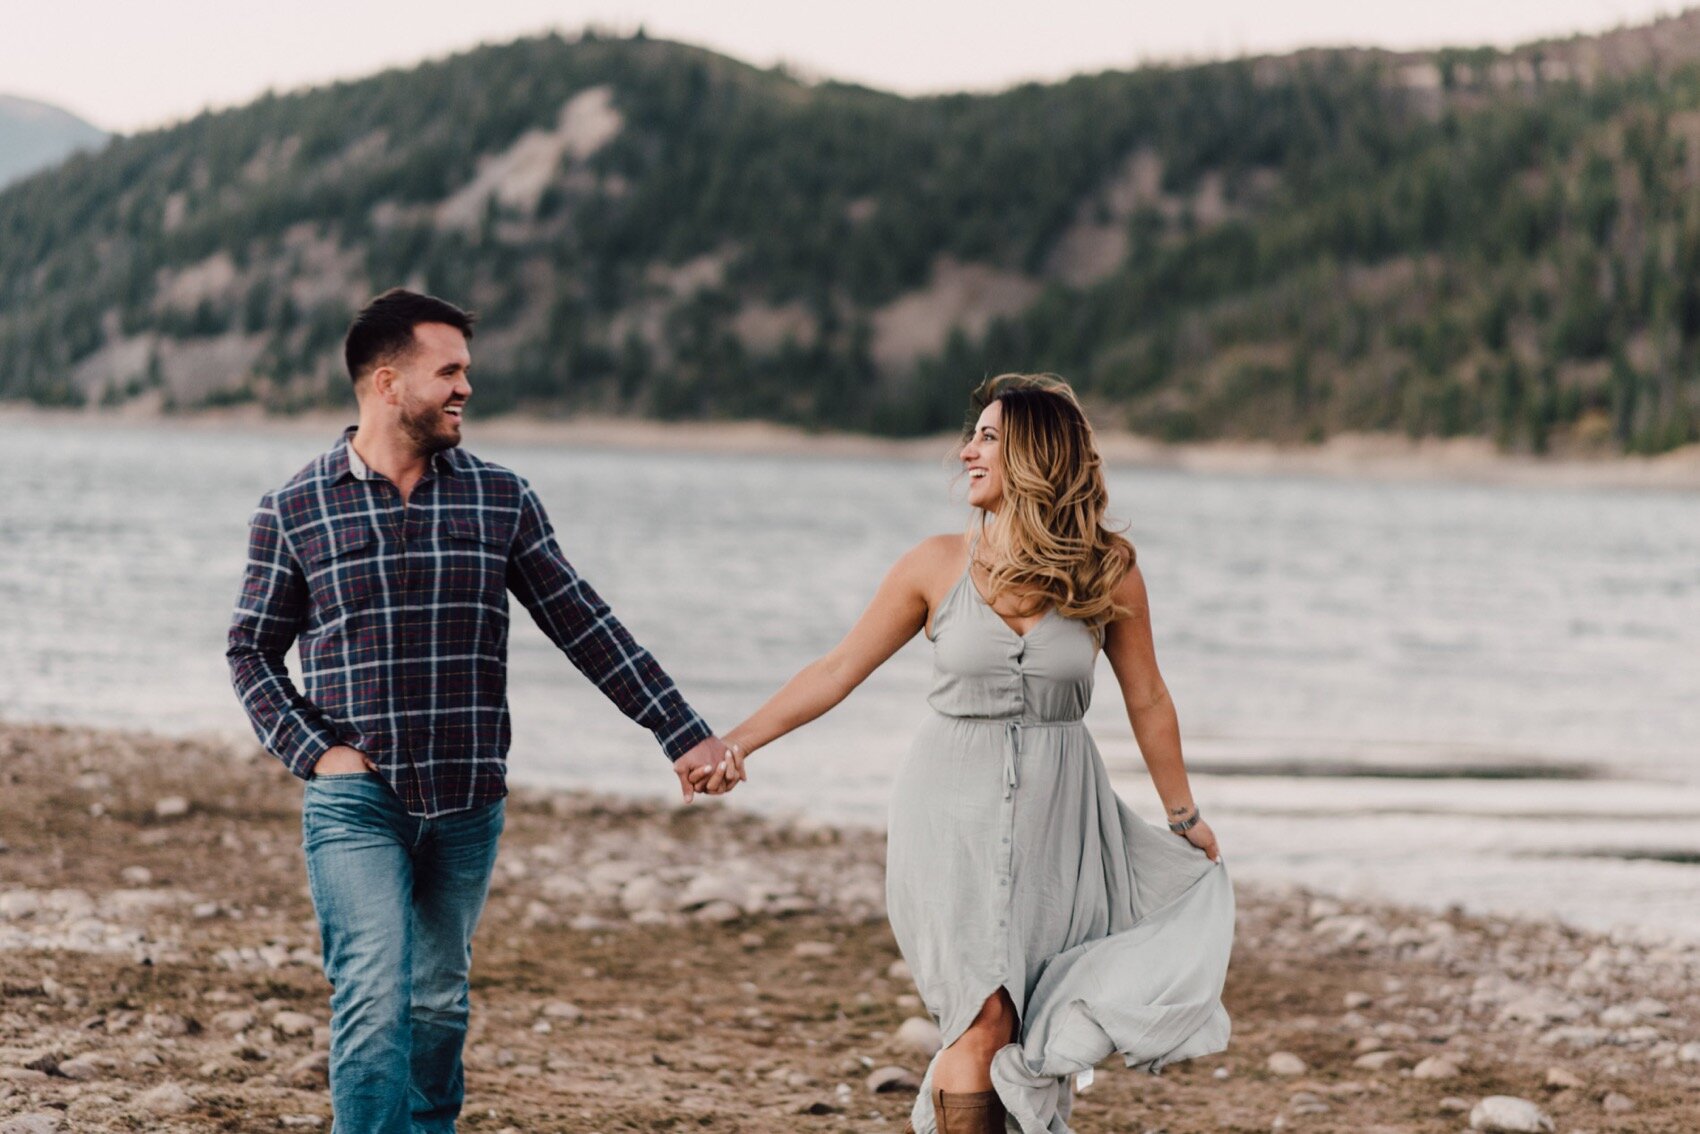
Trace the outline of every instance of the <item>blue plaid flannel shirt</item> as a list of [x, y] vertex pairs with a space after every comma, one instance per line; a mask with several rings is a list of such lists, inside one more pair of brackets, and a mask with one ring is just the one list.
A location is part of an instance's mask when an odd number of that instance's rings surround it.
[[[511, 730], [506, 694], [509, 589], [517, 595], [541, 628], [620, 709], [655, 735], [669, 758], [676, 759], [711, 733], [652, 656], [643, 649], [563, 556], [537, 493], [517, 474], [456, 448], [437, 453], [405, 506], [393, 482], [367, 469], [348, 441], [353, 430], [279, 489], [263, 497], [252, 519], [245, 576], [229, 630], [227, 655], [236, 691], [263, 746], [304, 780], [327, 748], [343, 743], [366, 753], [412, 814], [430, 818], [502, 799]], [[284, 655], [298, 641], [305, 694], [291, 681]]]

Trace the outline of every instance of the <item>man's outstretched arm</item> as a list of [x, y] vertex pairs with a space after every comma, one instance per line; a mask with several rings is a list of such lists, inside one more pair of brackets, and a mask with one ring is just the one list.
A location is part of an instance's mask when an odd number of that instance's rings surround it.
[[248, 555], [242, 586], [228, 632], [227, 658], [235, 689], [262, 745], [300, 778], [309, 778], [319, 758], [339, 741], [323, 716], [295, 687], [284, 660], [303, 622], [307, 607], [307, 582], [283, 541], [272, 496], [264, 496], [251, 522]]
[[724, 759], [724, 749], [700, 715], [685, 700], [672, 680], [648, 651], [639, 645], [594, 589], [579, 575], [562, 553], [540, 500], [529, 485], [524, 485], [518, 529], [508, 558], [507, 582], [540, 627], [565, 653], [570, 661], [628, 717], [652, 732], [673, 764], [687, 802], [696, 790], [688, 774], [706, 763], [717, 763]]

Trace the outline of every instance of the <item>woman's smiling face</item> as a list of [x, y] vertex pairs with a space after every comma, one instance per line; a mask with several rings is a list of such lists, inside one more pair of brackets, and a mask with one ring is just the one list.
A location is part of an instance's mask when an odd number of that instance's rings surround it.
[[1001, 451], [1002, 427], [1002, 404], [994, 399], [981, 412], [971, 435], [959, 453], [968, 480], [967, 501], [971, 506], [994, 512], [1001, 502], [1003, 481]]

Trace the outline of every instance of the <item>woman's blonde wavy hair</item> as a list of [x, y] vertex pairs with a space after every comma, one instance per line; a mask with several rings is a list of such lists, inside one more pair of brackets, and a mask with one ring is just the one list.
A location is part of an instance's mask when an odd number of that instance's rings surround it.
[[1107, 491], [1093, 431], [1072, 388], [1062, 379], [1050, 374], [1005, 374], [986, 380], [972, 395], [976, 415], [994, 401], [1001, 403], [1002, 502], [993, 525], [989, 513], [977, 510], [971, 527], [978, 527], [978, 547], [989, 551], [987, 601], [1012, 593], [1033, 599], [1025, 615], [1053, 606], [1059, 614], [1099, 628], [1128, 613], [1114, 602], [1113, 593], [1135, 563], [1135, 549], [1124, 536], [1106, 526]]

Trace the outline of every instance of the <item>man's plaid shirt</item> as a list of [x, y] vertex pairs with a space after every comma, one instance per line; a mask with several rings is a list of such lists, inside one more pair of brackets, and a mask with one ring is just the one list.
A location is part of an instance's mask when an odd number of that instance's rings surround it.
[[[711, 734], [668, 677], [563, 556], [538, 496], [521, 476], [456, 448], [437, 453], [405, 506], [394, 483], [364, 467], [348, 440], [353, 431], [261, 502], [252, 520], [246, 572], [228, 635], [227, 654], [236, 690], [263, 745], [303, 779], [327, 749], [341, 743], [366, 753], [413, 815], [429, 817], [481, 806], [503, 797], [511, 729], [506, 697], [509, 589], [568, 658], [632, 719], [651, 730], [673, 760]], [[305, 695], [291, 681], [284, 655], [298, 639]]]

